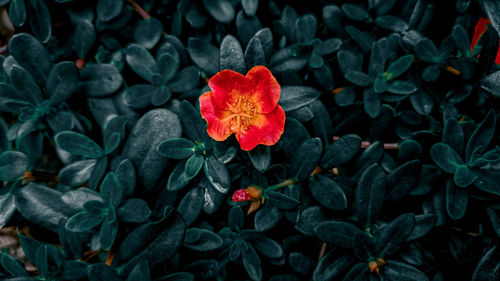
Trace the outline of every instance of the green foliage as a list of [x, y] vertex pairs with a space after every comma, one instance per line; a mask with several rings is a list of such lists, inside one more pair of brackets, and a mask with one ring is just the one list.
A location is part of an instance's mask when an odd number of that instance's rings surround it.
[[[12, 37], [1, 37], [6, 49], [0, 56], [0, 227], [16, 227], [31, 234], [18, 234], [23, 253], [37, 271], [31, 271], [4, 249], [0, 254], [0, 280], [36, 280], [145, 281], [158, 280], [409, 280], [495, 280], [499, 279], [500, 195], [500, 138], [499, 129], [500, 66], [496, 63], [500, 26], [500, 5], [494, 0], [467, 1], [342, 1], [210, 0], [196, 1], [96, 0], [0, 0], [16, 32]], [[211, 90], [207, 81], [220, 70], [229, 69], [243, 74], [258, 65], [267, 67], [281, 86], [279, 102], [287, 117], [281, 139], [274, 146], [260, 145], [250, 151], [242, 151], [233, 136], [219, 143], [208, 135], [206, 121], [201, 117], [198, 96]], [[261, 197], [237, 203], [230, 199], [235, 190], [258, 186]], [[475, 46], [470, 46], [479, 17], [491, 20]]]

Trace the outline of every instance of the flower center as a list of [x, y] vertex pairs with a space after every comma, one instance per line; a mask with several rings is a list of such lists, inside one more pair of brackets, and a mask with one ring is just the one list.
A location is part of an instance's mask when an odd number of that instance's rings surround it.
[[232, 103], [227, 102], [228, 110], [232, 113], [223, 120], [228, 126], [231, 131], [236, 132], [244, 133], [248, 130], [251, 125], [252, 118], [255, 116], [255, 108], [254, 104], [252, 100], [246, 97], [238, 97], [238, 99]]

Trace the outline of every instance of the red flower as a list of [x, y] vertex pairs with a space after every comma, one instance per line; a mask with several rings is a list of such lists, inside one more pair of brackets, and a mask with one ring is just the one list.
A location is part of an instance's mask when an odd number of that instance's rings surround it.
[[[471, 47], [471, 54], [484, 33], [487, 29], [489, 24], [491, 24], [490, 19], [481, 17], [476, 25], [474, 30], [474, 34], [472, 39], [470, 49]], [[496, 64], [500, 64], [500, 47], [497, 52], [497, 55], [495, 61]]]
[[236, 191], [235, 192], [232, 197], [233, 201], [236, 202], [240, 202], [252, 200], [257, 201], [255, 200], [260, 200], [262, 197], [262, 192], [260, 187], [256, 186], [250, 186], [246, 189], [240, 189]]
[[285, 121], [285, 114], [278, 102], [281, 90], [280, 86], [269, 70], [263, 66], [255, 66], [245, 76], [231, 70], [223, 70], [212, 77], [208, 83], [212, 90], [201, 95], [199, 99], [201, 115], [207, 122], [207, 132], [214, 140], [223, 141], [234, 133], [242, 149], [248, 151], [253, 149], [259, 144], [274, 145], [282, 135]]

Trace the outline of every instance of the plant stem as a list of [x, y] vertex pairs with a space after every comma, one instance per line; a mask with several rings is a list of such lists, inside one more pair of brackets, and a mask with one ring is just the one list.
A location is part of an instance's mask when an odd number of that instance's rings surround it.
[[135, 0], [128, 0], [128, 1], [132, 6], [137, 13], [144, 19], [149, 19], [151, 17], [149, 13], [142, 8]]
[[298, 182], [296, 178], [288, 178], [290, 179], [286, 179], [279, 183], [274, 185], [272, 185], [266, 188], [268, 190], [277, 190], [287, 186], [292, 185]]
[[[384, 143], [384, 149], [389, 150], [395, 150], [399, 149], [399, 144], [397, 143]], [[371, 143], [367, 141], [362, 141], [360, 146], [361, 148], [365, 148], [369, 147], [372, 143]], [[333, 136], [333, 140], [336, 141], [341, 138], [338, 136]]]

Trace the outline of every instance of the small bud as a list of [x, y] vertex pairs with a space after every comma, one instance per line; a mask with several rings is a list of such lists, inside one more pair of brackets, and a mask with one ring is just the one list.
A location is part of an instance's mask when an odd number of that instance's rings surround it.
[[235, 202], [240, 202], [247, 201], [252, 199], [245, 189], [239, 189], [233, 194], [232, 199]]
[[379, 270], [378, 265], [376, 261], [370, 261], [369, 264], [370, 272], [377, 272], [378, 274]]
[[378, 266], [381, 267], [382, 267], [387, 264], [387, 262], [381, 258], [378, 258], [377, 261]]
[[262, 193], [260, 187], [256, 186], [249, 186], [246, 190], [247, 194], [249, 195], [251, 199], [255, 199], [256, 200], [262, 198]]

